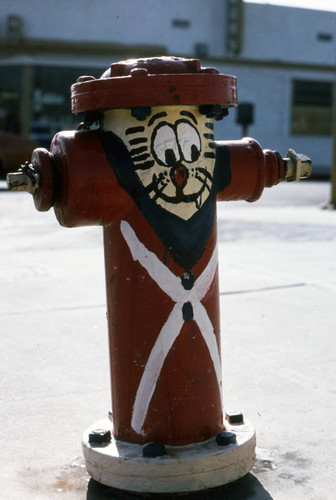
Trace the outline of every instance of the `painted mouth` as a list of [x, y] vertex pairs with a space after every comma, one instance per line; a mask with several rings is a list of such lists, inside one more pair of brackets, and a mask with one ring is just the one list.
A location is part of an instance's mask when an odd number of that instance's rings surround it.
[[158, 177], [154, 173], [152, 179], [151, 188], [154, 192], [153, 200], [161, 199], [166, 202], [173, 204], [184, 203], [196, 203], [196, 208], [200, 208], [202, 201], [202, 195], [206, 188], [210, 191], [210, 187], [208, 185], [208, 180], [210, 180], [210, 184], [211, 186], [212, 177], [206, 169], [199, 169], [199, 172], [205, 176], [203, 180], [197, 173], [195, 177], [202, 183], [201, 187], [197, 192], [189, 194], [184, 194], [183, 190], [187, 183], [189, 173], [185, 166], [179, 166], [179, 167], [171, 169], [170, 176], [176, 189], [176, 193], [175, 196], [169, 196], [164, 193], [165, 188], [167, 187], [167, 183], [164, 183], [160, 189]]

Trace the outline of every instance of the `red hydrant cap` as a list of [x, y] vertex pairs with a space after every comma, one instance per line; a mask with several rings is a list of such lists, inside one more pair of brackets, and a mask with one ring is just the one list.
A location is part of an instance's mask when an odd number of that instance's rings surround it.
[[110, 68], [98, 79], [91, 76], [80, 76], [71, 88], [72, 112], [76, 114], [81, 112], [117, 108], [126, 108], [146, 106], [173, 105], [220, 105], [225, 108], [237, 105], [236, 77], [222, 74], [215, 68], [202, 68], [199, 59], [187, 59], [175, 57], [158, 57], [143, 59], [132, 59], [111, 64]]

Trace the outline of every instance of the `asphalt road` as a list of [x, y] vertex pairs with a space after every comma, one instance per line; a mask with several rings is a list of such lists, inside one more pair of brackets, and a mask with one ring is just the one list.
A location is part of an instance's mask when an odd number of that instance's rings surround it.
[[[250, 474], [233, 484], [211, 491], [186, 495], [183, 499], [264, 500], [333, 500], [336, 457], [335, 421], [336, 415], [335, 391], [336, 225], [336, 211], [320, 210], [319, 204], [328, 200], [331, 186], [326, 182], [305, 181], [298, 184], [281, 184], [265, 192], [261, 200], [253, 204], [242, 202], [223, 203], [218, 206], [224, 402], [227, 407], [240, 409], [256, 427], [258, 444], [256, 465]], [[52, 211], [38, 214], [29, 195], [0, 190], [0, 311], [1, 315], [0, 412], [0, 500], [96, 500], [139, 497], [139, 495], [114, 491], [89, 480], [81, 453], [81, 433], [92, 423], [106, 416], [110, 406], [110, 395], [105, 306], [105, 292], [101, 227], [66, 229], [59, 226]]]

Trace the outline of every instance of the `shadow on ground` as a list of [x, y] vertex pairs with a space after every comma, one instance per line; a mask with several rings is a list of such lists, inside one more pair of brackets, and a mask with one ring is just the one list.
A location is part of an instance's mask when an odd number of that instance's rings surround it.
[[172, 500], [176, 498], [181, 498], [181, 500], [272, 500], [272, 498], [255, 476], [250, 473], [237, 481], [220, 487], [193, 493], [171, 494], [152, 494], [146, 493], [140, 494], [132, 492], [124, 491], [112, 488], [102, 485], [91, 479], [89, 483], [87, 495], [87, 500], [116, 500], [120, 499], [129, 500], [143, 499], [162, 500]]

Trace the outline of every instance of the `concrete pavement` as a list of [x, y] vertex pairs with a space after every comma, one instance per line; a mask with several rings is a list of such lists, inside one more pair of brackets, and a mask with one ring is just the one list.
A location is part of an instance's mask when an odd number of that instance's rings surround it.
[[[332, 500], [336, 445], [334, 421], [336, 416], [335, 391], [336, 211], [323, 211], [317, 206], [328, 199], [330, 187], [327, 182], [306, 181], [298, 184], [282, 184], [264, 192], [262, 199], [254, 204], [243, 202], [218, 204], [224, 402], [227, 408], [239, 408], [256, 427], [258, 446], [257, 462], [252, 472], [236, 483], [213, 491], [188, 495], [183, 498], [269, 500]], [[88, 480], [81, 453], [81, 432], [92, 423], [105, 417], [110, 407], [110, 396], [105, 307], [105, 292], [101, 227], [66, 229], [59, 226], [52, 212], [38, 213], [29, 194], [1, 191], [0, 196], [0, 311], [1, 315], [0, 414], [1, 431], [0, 464], [0, 500], [55, 500], [138, 498], [135, 494], [122, 495]]]

